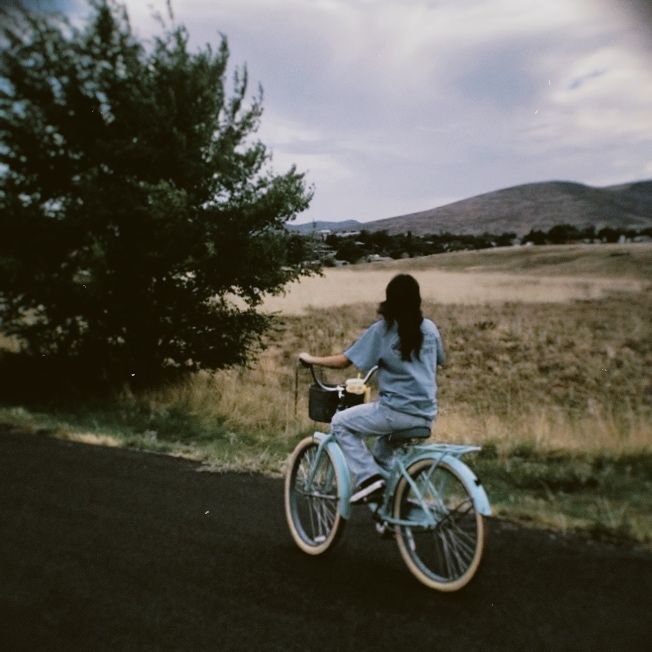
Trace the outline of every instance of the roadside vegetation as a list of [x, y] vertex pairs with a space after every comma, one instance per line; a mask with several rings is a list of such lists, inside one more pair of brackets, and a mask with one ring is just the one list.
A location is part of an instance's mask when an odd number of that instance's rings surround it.
[[[632, 292], [558, 303], [425, 304], [424, 309], [441, 327], [449, 358], [439, 376], [440, 415], [433, 434], [434, 440], [481, 443], [485, 449], [471, 462], [485, 482], [498, 515], [564, 530], [582, 530], [602, 536], [617, 537], [649, 544], [652, 540], [652, 517], [649, 506], [652, 475], [652, 308], [648, 292]], [[111, 445], [123, 445], [200, 459], [208, 468], [281, 474], [285, 460], [298, 440], [316, 428], [307, 415], [308, 372], [295, 370], [295, 354], [301, 350], [332, 352], [343, 350], [375, 317], [376, 303], [364, 303], [336, 310], [313, 308], [300, 315], [284, 315], [255, 364], [215, 372], [199, 372], [174, 385], [136, 392], [126, 387], [108, 397], [79, 400], [6, 401], [0, 412], [0, 421], [58, 436]], [[437, 265], [458, 264], [460, 255], [468, 256], [466, 269], [486, 264], [489, 253], [498, 267], [520, 266], [507, 251], [436, 256]], [[343, 378], [331, 371], [332, 380]]]

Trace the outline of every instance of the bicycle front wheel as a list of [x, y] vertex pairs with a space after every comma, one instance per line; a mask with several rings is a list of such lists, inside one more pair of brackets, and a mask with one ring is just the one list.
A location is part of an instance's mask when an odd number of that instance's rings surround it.
[[476, 573], [480, 563], [484, 547], [485, 527], [483, 516], [476, 512], [470, 491], [455, 471], [445, 460], [426, 459], [415, 462], [407, 471], [412, 483], [402, 477], [396, 488], [393, 505], [393, 517], [409, 524], [399, 525], [396, 530], [397, 543], [402, 557], [412, 574], [421, 582], [430, 588], [442, 591], [456, 591], [466, 585]]
[[308, 554], [315, 555], [323, 554], [335, 544], [341, 535], [345, 522], [338, 509], [338, 485], [335, 466], [326, 449], [318, 455], [319, 446], [312, 437], [307, 437], [298, 444], [290, 460], [285, 482], [285, 508], [288, 525], [293, 539], [300, 549]]

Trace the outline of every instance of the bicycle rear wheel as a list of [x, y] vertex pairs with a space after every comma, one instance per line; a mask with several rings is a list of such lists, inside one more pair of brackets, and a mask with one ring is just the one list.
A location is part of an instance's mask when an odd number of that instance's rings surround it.
[[290, 460], [285, 482], [285, 505], [286, 517], [293, 540], [306, 554], [317, 555], [323, 554], [335, 544], [341, 535], [345, 522], [338, 509], [338, 486], [335, 466], [327, 450], [323, 450], [318, 459], [318, 443], [308, 436], [298, 444]]
[[482, 557], [485, 535], [485, 526], [483, 516], [476, 512], [470, 492], [462, 479], [444, 460], [424, 459], [416, 462], [407, 469], [414, 485], [410, 484], [405, 478], [401, 478], [395, 492], [393, 507], [393, 517], [411, 524], [398, 526], [396, 530], [397, 543], [402, 557], [409, 569], [418, 580], [430, 588], [442, 591], [456, 591], [466, 585], [476, 573]]

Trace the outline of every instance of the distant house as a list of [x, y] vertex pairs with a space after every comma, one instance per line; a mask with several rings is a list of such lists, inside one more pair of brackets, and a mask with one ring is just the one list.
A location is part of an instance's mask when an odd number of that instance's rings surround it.
[[378, 254], [371, 254], [367, 256], [366, 257], [366, 261], [369, 262], [376, 262], [391, 261], [394, 260], [390, 257], [386, 256], [382, 256]]
[[330, 247], [326, 244], [322, 242], [317, 242], [313, 247], [313, 252], [319, 257], [317, 258], [325, 263], [329, 261], [334, 261], [335, 257], [335, 251]]

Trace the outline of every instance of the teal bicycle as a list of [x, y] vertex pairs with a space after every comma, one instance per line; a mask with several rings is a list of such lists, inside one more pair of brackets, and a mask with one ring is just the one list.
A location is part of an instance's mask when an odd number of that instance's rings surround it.
[[[403, 560], [413, 575], [427, 587], [442, 591], [456, 591], [465, 586], [476, 574], [482, 558], [485, 541], [485, 517], [491, 516], [491, 507], [486, 493], [478, 477], [462, 459], [463, 455], [481, 450], [479, 446], [429, 443], [423, 441], [432, 435], [428, 428], [416, 428], [392, 433], [388, 437], [395, 450], [394, 466], [386, 474], [386, 486], [381, 502], [367, 503], [378, 533], [385, 537], [394, 536]], [[332, 549], [340, 538], [351, 515], [352, 482], [344, 456], [334, 437], [330, 433], [316, 432], [298, 443], [289, 461], [285, 481], [285, 512], [291, 535], [297, 546], [308, 555], [321, 555]], [[347, 408], [349, 404], [345, 386], [324, 384], [316, 375], [312, 366], [308, 365], [314, 380], [311, 390], [311, 404], [314, 396], [333, 397], [325, 401], [335, 410]], [[364, 379], [365, 384], [374, 372], [374, 367]]]

